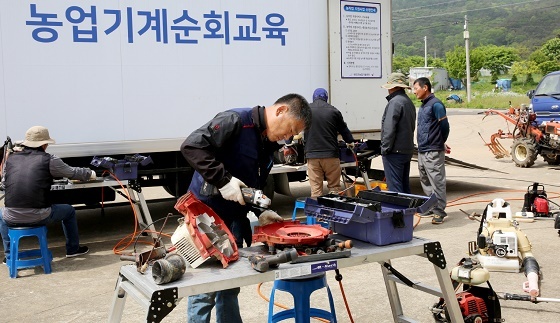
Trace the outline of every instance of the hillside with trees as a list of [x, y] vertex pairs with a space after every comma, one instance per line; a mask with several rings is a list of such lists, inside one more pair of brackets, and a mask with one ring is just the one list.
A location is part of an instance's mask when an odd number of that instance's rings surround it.
[[467, 14], [471, 47], [489, 45], [515, 47], [521, 59], [528, 59], [531, 54], [548, 40], [560, 36], [560, 2], [556, 0], [490, 0], [486, 1], [474, 0], [393, 0], [393, 33], [396, 56], [424, 55], [424, 36], [427, 37], [428, 48], [427, 52], [432, 58], [444, 57], [446, 52], [452, 51], [457, 46], [464, 46], [463, 32], [464, 18]]
[[486, 1], [464, 0], [419, 0], [412, 3], [406, 0], [393, 0], [393, 34], [395, 46], [393, 65], [394, 70], [408, 73], [410, 67], [424, 66], [424, 37], [427, 37], [428, 66], [447, 68], [450, 77], [466, 80], [464, 29], [464, 16], [468, 15], [468, 28], [470, 35], [470, 74], [476, 81], [480, 68], [490, 70], [494, 82], [502, 72], [512, 74], [512, 81], [517, 82], [519, 77], [523, 83], [533, 83], [533, 74], [539, 73], [543, 75], [551, 71], [560, 70], [560, 2], [556, 0], [500, 0]]

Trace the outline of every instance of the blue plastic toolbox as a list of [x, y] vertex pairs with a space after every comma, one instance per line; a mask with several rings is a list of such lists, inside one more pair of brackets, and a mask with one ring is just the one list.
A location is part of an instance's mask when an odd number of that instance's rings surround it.
[[306, 215], [316, 217], [318, 221], [330, 221], [334, 232], [352, 238], [368, 242], [379, 246], [408, 241], [412, 240], [414, 214], [427, 212], [436, 202], [435, 194], [429, 197], [375, 189], [360, 192], [356, 198], [331, 194], [319, 197], [317, 199], [307, 198], [304, 210]]

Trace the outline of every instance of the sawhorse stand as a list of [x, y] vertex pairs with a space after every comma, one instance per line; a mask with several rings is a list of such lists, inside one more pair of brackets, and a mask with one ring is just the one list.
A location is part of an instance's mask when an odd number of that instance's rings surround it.
[[[372, 159], [378, 156], [374, 151], [364, 151], [365, 152], [356, 153], [357, 162], [353, 163], [345, 163], [341, 164], [342, 174], [344, 186], [344, 190], [351, 188], [347, 186], [347, 181], [354, 182], [359, 177], [358, 174], [360, 174], [364, 182], [364, 184], [367, 190], [372, 190], [368, 173], [368, 170], [371, 164]], [[346, 168], [350, 168], [355, 166], [356, 172], [354, 175], [355, 179], [353, 180], [348, 176]]]

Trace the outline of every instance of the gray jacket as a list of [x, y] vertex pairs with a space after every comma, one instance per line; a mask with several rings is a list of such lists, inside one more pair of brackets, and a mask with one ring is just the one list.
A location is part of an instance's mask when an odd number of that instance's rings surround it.
[[393, 153], [404, 154], [412, 154], [414, 149], [414, 133], [416, 122], [416, 109], [413, 103], [403, 89], [395, 92], [386, 97], [388, 103], [385, 109], [382, 119], [381, 144], [381, 154], [385, 155]]

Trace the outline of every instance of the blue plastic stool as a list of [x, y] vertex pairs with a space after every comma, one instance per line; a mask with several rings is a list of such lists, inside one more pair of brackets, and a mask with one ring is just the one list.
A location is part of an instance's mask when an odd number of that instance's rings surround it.
[[[268, 323], [272, 323], [279, 322], [291, 318], [295, 318], [295, 323], [309, 323], [311, 317], [316, 317], [326, 319], [333, 323], [337, 323], [333, 298], [329, 287], [326, 280], [326, 276], [323, 272], [322, 274], [314, 275], [310, 277], [297, 279], [275, 280], [271, 293], [269, 305]], [[288, 292], [294, 297], [294, 309], [284, 310], [274, 314], [274, 298], [276, 290]], [[320, 309], [310, 307], [310, 297], [313, 292], [326, 287], [330, 306], [330, 312]]]
[[[10, 252], [7, 258], [7, 264], [9, 268], [10, 278], [17, 278], [17, 273], [18, 269], [29, 268], [39, 266], [43, 266], [45, 274], [50, 274], [52, 270], [51, 268], [52, 254], [48, 249], [47, 238], [47, 230], [46, 226], [41, 226], [37, 227], [13, 227], [9, 228], [10, 248]], [[22, 237], [31, 237], [36, 236], [39, 241], [40, 249], [27, 250], [19, 252], [19, 242]], [[26, 258], [33, 258], [31, 259], [24, 259]]]
[[[292, 221], [296, 220], [297, 209], [304, 209], [305, 207], [305, 203], [306, 199], [307, 198], [303, 197], [301, 198], [297, 198], [295, 204], [292, 217]], [[328, 222], [323, 222], [321, 221], [317, 222], [315, 217], [307, 215], [306, 218], [306, 224], [308, 225], [319, 224], [323, 227], [326, 228], [330, 227]]]
[[292, 221], [295, 221], [296, 219], [297, 209], [302, 209], [302, 211], [305, 207], [305, 202], [306, 198], [305, 197], [301, 198], [302, 197], [298, 198], [297, 197], [295, 204], [292, 217]]

